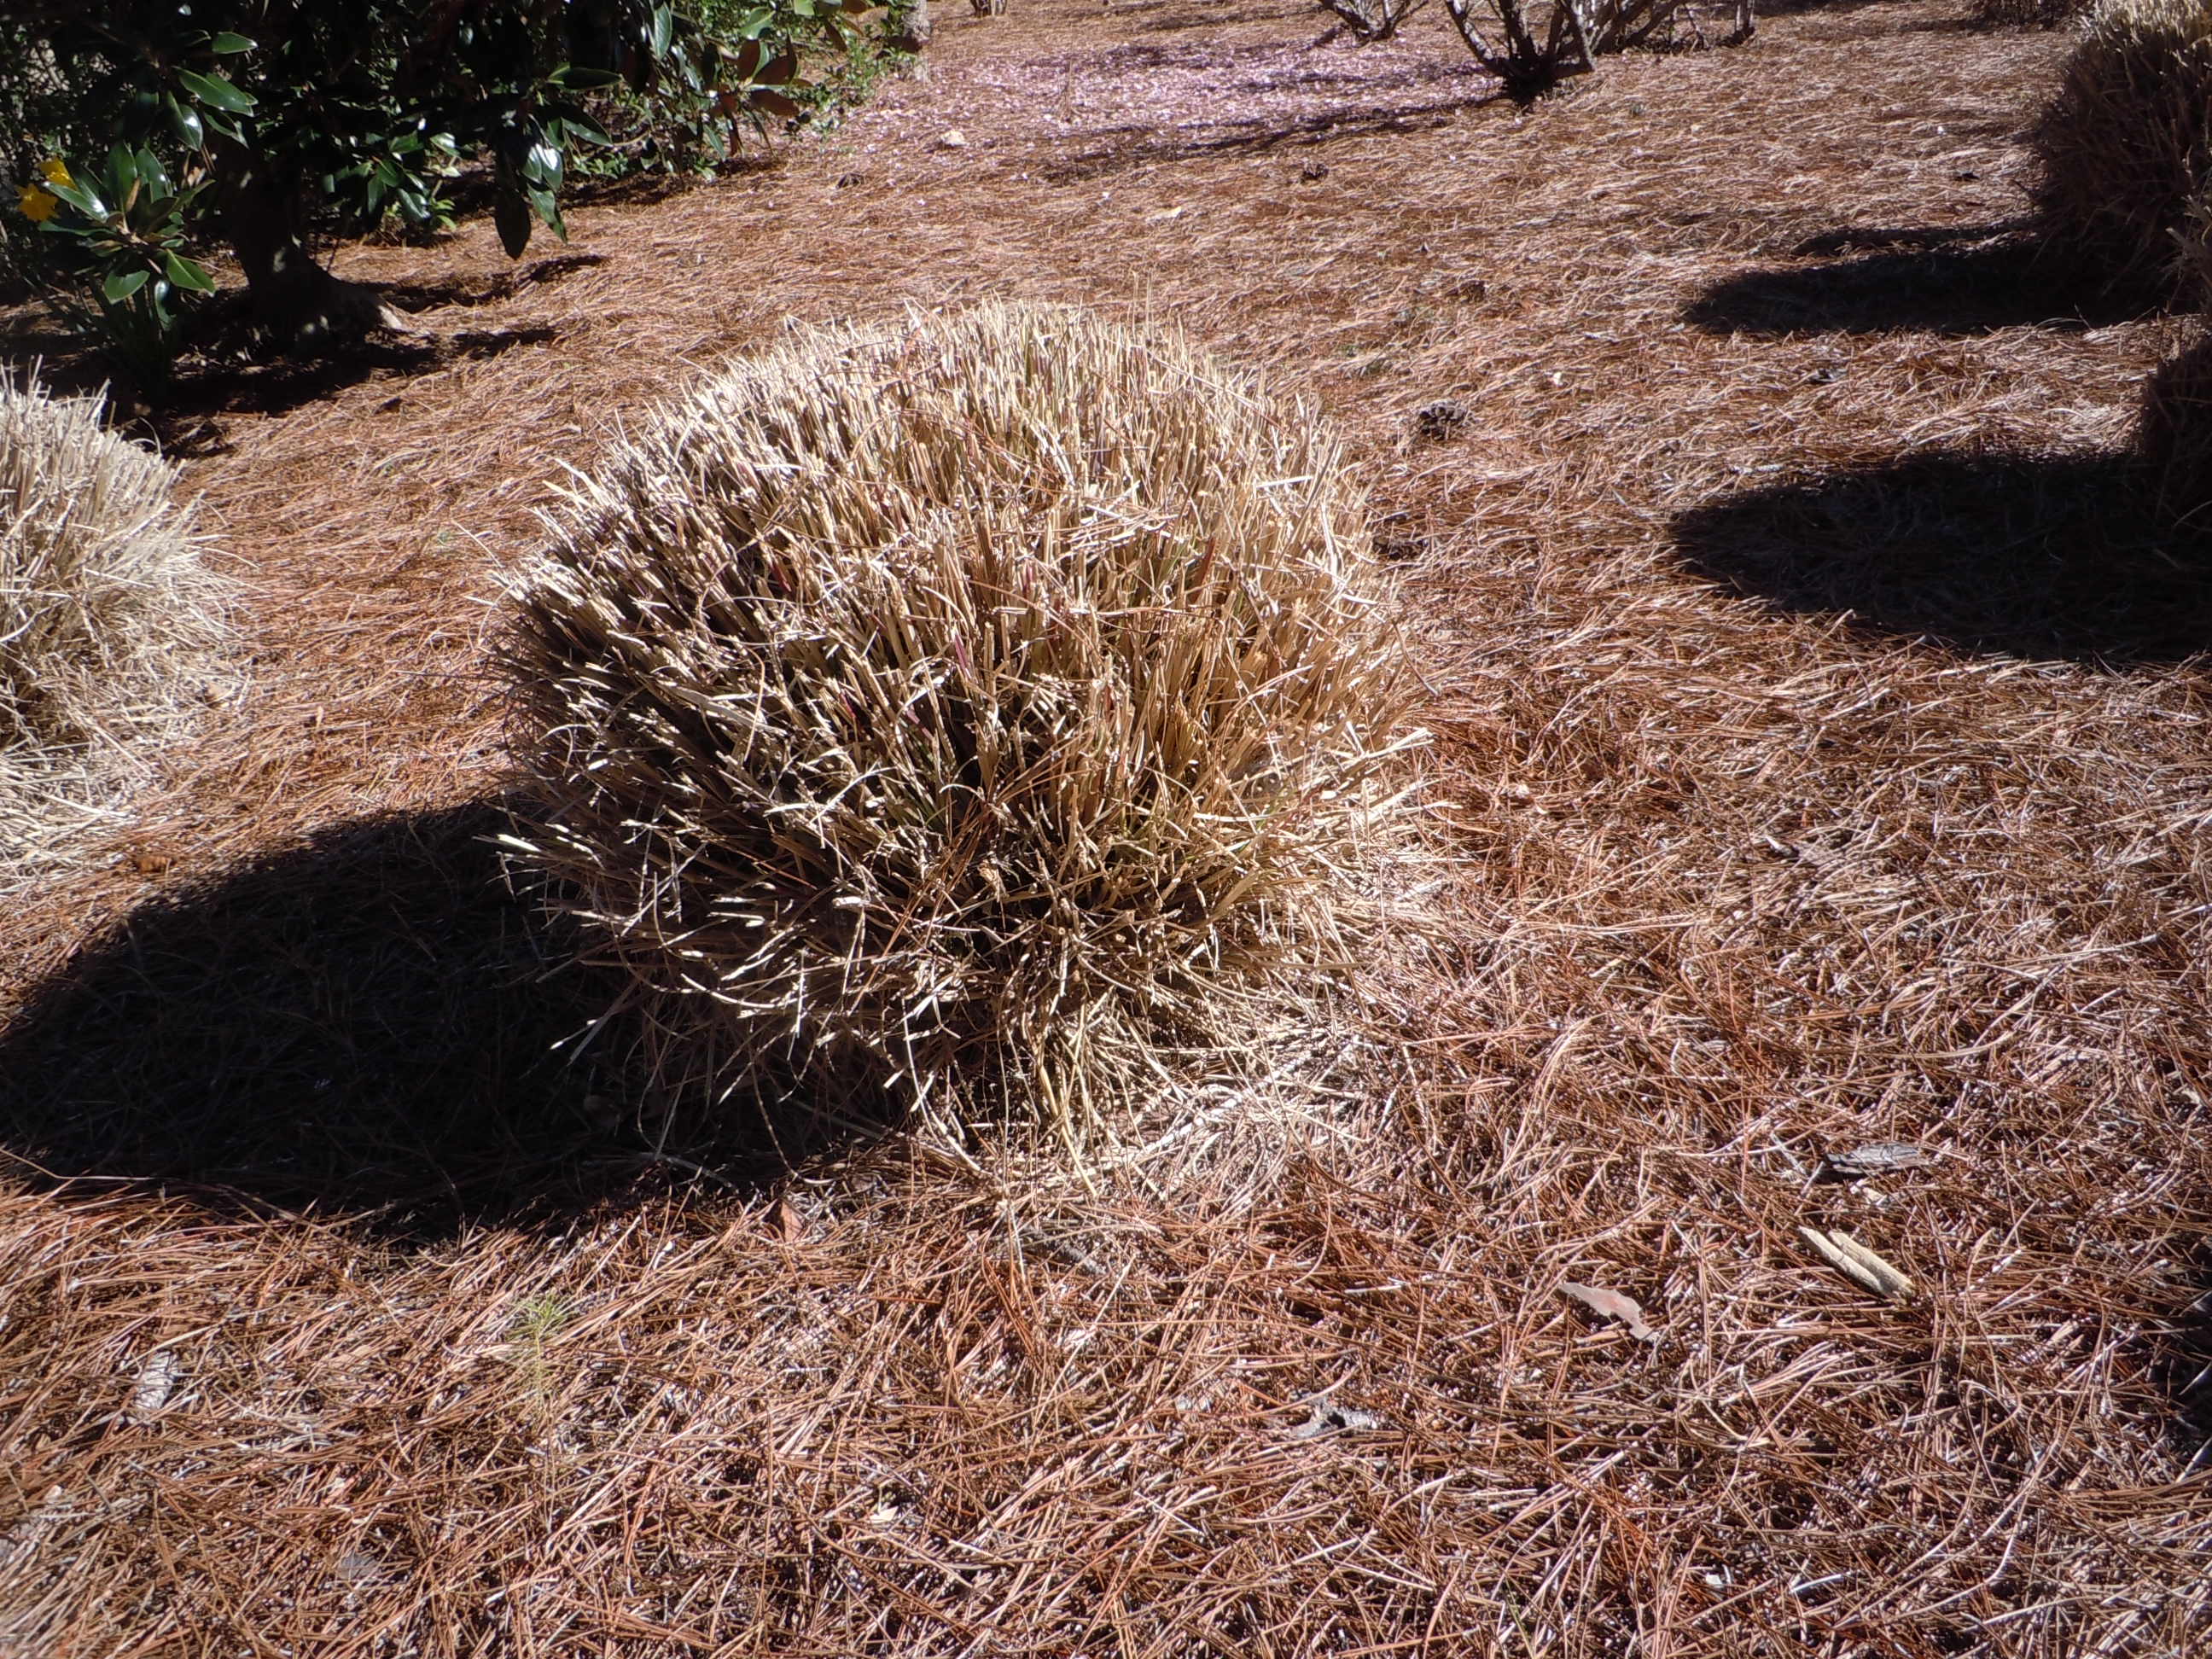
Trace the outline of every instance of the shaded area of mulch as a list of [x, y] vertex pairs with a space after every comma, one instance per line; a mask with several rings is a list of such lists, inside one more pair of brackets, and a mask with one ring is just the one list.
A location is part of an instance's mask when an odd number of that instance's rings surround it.
[[1675, 519], [1674, 545], [1686, 562], [1745, 594], [1794, 611], [1846, 616], [1857, 627], [1979, 652], [2120, 667], [2183, 662], [2212, 649], [2212, 549], [2161, 524], [2148, 508], [2154, 482], [2130, 456], [2056, 458], [1998, 452], [1920, 454], [1722, 495]]
[[301, 847], [193, 884], [147, 904], [52, 976], [0, 1042], [0, 1145], [53, 1179], [120, 1180], [330, 1217], [380, 1213], [404, 1225], [449, 1226], [580, 1200], [605, 1182], [591, 1167], [608, 1149], [585, 1110], [590, 1075], [563, 1055], [603, 1003], [526, 905], [509, 890], [491, 837], [507, 826], [503, 811], [491, 804], [330, 826]]
[[[122, 428], [176, 459], [203, 459], [226, 452], [220, 416], [281, 416], [359, 385], [415, 378], [463, 362], [489, 359], [520, 347], [547, 345], [559, 338], [559, 330], [541, 324], [488, 328], [429, 326], [418, 332], [384, 331], [296, 360], [265, 353], [252, 338], [246, 295], [234, 288], [203, 313], [193, 343], [179, 356], [173, 379], [153, 395], [119, 379], [100, 352], [30, 296], [15, 295], [13, 308], [0, 313], [0, 362], [36, 362], [42, 384], [58, 395], [106, 396]], [[403, 313], [500, 305], [537, 286], [553, 283], [605, 262], [602, 253], [549, 256], [480, 276], [376, 285], [383, 300]]]
[[2151, 296], [2112, 293], [2082, 283], [2027, 226], [2002, 225], [1991, 227], [1844, 229], [1809, 239], [1793, 251], [1802, 256], [1847, 255], [1826, 263], [1751, 270], [1714, 284], [1684, 309], [1684, 318], [1704, 330], [1782, 336], [1810, 331], [1867, 334], [1915, 330], [1955, 336], [1981, 335], [2026, 326], [2076, 331], [2129, 320], [2156, 307]]
[[713, 1123], [642, 1110], [643, 1083], [625, 1068], [634, 1036], [619, 1009], [620, 978], [579, 963], [575, 939], [514, 884], [495, 839], [512, 826], [507, 803], [492, 801], [330, 825], [299, 847], [174, 886], [65, 963], [0, 1033], [0, 1158], [58, 1191], [95, 1194], [121, 1188], [189, 1197], [213, 1209], [300, 1213], [421, 1240], [486, 1224], [540, 1226], [701, 1176], [724, 1192], [756, 1192], [799, 1160], [881, 1133], [885, 1115], [801, 1100], [723, 1102]]

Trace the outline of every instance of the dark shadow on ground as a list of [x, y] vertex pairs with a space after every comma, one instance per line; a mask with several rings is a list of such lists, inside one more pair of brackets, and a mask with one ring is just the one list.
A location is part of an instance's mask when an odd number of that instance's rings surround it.
[[[559, 331], [544, 325], [380, 333], [307, 358], [260, 355], [245, 343], [243, 295], [234, 292], [210, 306], [199, 348], [181, 358], [168, 385], [154, 392], [130, 386], [102, 356], [37, 307], [24, 307], [0, 324], [0, 362], [39, 363], [41, 385], [58, 396], [106, 395], [116, 424], [175, 457], [188, 459], [223, 453], [227, 447], [218, 417], [232, 415], [281, 415], [360, 384], [412, 378], [464, 362], [494, 357], [517, 348], [552, 343]], [[554, 257], [480, 282], [385, 285], [379, 291], [398, 311], [407, 312], [489, 304], [603, 262], [603, 256], [583, 254]]]
[[[492, 801], [438, 812], [341, 823], [310, 842], [149, 904], [60, 970], [0, 1035], [0, 1170], [42, 1185], [98, 1194], [123, 1186], [165, 1189], [220, 1210], [305, 1212], [416, 1238], [483, 1223], [526, 1224], [702, 1179], [744, 1188], [781, 1173], [770, 1132], [796, 1157], [826, 1150], [824, 1132], [732, 1109], [733, 1133], [655, 1147], [640, 1127], [621, 1073], [624, 1038], [611, 1031], [578, 1056], [574, 1040], [615, 999], [609, 977], [576, 966], [557, 927], [511, 889], [491, 837], [509, 826], [503, 806]], [[850, 1141], [884, 1125], [847, 1126]]]
[[106, 398], [110, 423], [127, 435], [151, 444], [173, 459], [192, 459], [225, 453], [231, 448], [224, 416], [281, 415], [358, 385], [410, 380], [460, 362], [495, 356], [515, 348], [551, 343], [558, 332], [550, 327], [522, 327], [415, 337], [392, 335], [368, 339], [319, 358], [252, 362], [191, 361], [180, 368], [171, 386], [150, 401], [118, 380], [98, 354], [56, 332], [29, 328], [0, 335], [0, 362], [37, 362], [42, 387], [56, 396]]
[[[1133, 26], [1139, 29], [1154, 33], [1216, 28], [1243, 23], [1279, 21], [1295, 16], [1300, 23], [1319, 23], [1323, 20], [1317, 12], [1310, 16], [1269, 3], [1236, 11], [1218, 3], [1192, 8], [1170, 3], [1170, 0], [1126, 0], [1109, 8], [1115, 21], [1145, 16], [1146, 20]], [[1166, 14], [1159, 16], [1146, 15], [1154, 13]]]
[[2191, 1293], [2168, 1315], [2166, 1330], [2153, 1340], [2152, 1374], [2173, 1401], [2175, 1411], [2167, 1437], [2170, 1449], [2186, 1474], [2199, 1474], [2212, 1467], [2212, 1242], [2200, 1243], [2188, 1256], [2185, 1285]]
[[413, 378], [461, 362], [494, 357], [519, 347], [550, 343], [559, 332], [545, 325], [434, 333], [377, 335], [311, 358], [198, 360], [185, 365], [150, 417], [165, 439], [215, 416], [231, 414], [280, 415], [357, 384]]
[[2142, 467], [2127, 456], [2051, 458], [2014, 453], [1932, 453], [1881, 465], [1725, 495], [1676, 517], [1672, 533], [1680, 559], [1740, 593], [1793, 612], [1849, 615], [1861, 629], [1944, 643], [1962, 650], [2040, 659], [2060, 658], [2112, 668], [2181, 660], [2212, 647], [2212, 550], [2163, 529], [2149, 519]]
[[414, 313], [447, 307], [471, 307], [508, 300], [526, 289], [559, 283], [578, 272], [607, 264], [606, 254], [580, 252], [542, 258], [480, 277], [458, 276], [431, 283], [382, 284], [378, 290], [385, 300], [401, 312]]
[[[1182, 132], [1151, 126], [1133, 126], [1093, 135], [1110, 141], [1041, 169], [1039, 177], [1052, 184], [1077, 182], [1136, 167], [1210, 155], [1264, 153], [1273, 149], [1309, 147], [1342, 138], [1424, 131], [1447, 124], [1455, 114], [1506, 99], [1493, 80], [1479, 76], [1482, 92], [1412, 106], [1334, 110], [1296, 120], [1261, 119], [1206, 125]], [[1127, 143], [1110, 142], [1126, 134]]]
[[1964, 336], [2025, 325], [2075, 331], [2126, 320], [2155, 308], [2154, 296], [2102, 293], [2075, 279], [2046, 256], [2044, 244], [2022, 223], [1949, 228], [1843, 229], [1811, 239], [1792, 251], [1799, 257], [1850, 255], [1824, 263], [1748, 271], [1715, 284], [1684, 309], [1684, 319], [1707, 332], [1778, 336], [1804, 332], [1871, 333], [1915, 330]]

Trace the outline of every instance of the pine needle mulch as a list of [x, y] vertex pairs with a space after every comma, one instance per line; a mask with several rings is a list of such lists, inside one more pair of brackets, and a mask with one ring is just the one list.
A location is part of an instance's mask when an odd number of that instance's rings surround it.
[[[576, 248], [511, 277], [479, 228], [437, 249], [349, 248], [343, 267], [399, 286], [447, 349], [216, 386], [173, 433], [247, 585], [256, 681], [141, 803], [136, 830], [5, 917], [0, 1121], [19, 1166], [0, 1209], [0, 1646], [34, 1654], [2180, 1654], [2212, 1638], [2207, 1363], [2212, 769], [2200, 574], [2136, 523], [2142, 478], [2124, 452], [2140, 379], [2183, 332], [2060, 291], [2020, 228], [2024, 129], [2064, 41], [1960, 31], [1943, 5], [1831, 6], [1772, 17], [1744, 50], [1629, 63], [1527, 112], [1496, 100], [1429, 14], [1389, 48], [1312, 47], [1322, 21], [1295, 6], [1173, 3], [946, 20], [931, 75], [773, 168], [662, 201], [580, 210]], [[701, 365], [809, 319], [992, 294], [1152, 313], [1321, 400], [1360, 445], [1407, 599], [1435, 633], [1427, 708], [1455, 873], [1441, 945], [1390, 978], [1297, 1113], [1218, 1112], [1084, 1173], [1018, 1143], [967, 1164], [892, 1139], [775, 1180], [633, 1135], [590, 1069], [547, 1054], [592, 1006], [491, 854], [507, 775], [480, 678], [488, 601], [552, 480]], [[1845, 1233], [1915, 1282], [1892, 1302], [1832, 1267], [1800, 1229]], [[1595, 1310], [1565, 1283], [1632, 1295], [1651, 1337]], [[1823, 1158], [1894, 1141], [1930, 1161], [1884, 1169]]]

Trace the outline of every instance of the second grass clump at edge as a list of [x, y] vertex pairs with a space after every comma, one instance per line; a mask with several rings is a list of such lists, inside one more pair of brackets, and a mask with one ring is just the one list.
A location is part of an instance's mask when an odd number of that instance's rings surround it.
[[119, 787], [185, 729], [228, 673], [220, 660], [231, 585], [212, 568], [190, 503], [174, 500], [175, 468], [157, 455], [106, 428], [98, 399], [51, 398], [29, 377], [17, 383], [0, 374], [0, 890], [69, 858], [85, 833], [123, 819]]
[[2029, 137], [2038, 167], [2032, 193], [2052, 254], [2101, 290], [2161, 293], [2202, 303], [2202, 272], [2186, 258], [2183, 242], [2193, 215], [2207, 211], [2208, 144], [2212, 144], [2212, 0], [2098, 0], [2086, 13], [2056, 91]]
[[820, 1121], [918, 1110], [961, 1133], [994, 1116], [1035, 1116], [1079, 1139], [1193, 1056], [1233, 1062], [1266, 1015], [1341, 976], [1376, 923], [1360, 891], [1368, 854], [1395, 819], [1407, 679], [1374, 580], [1362, 494], [1335, 443], [1303, 409], [1273, 398], [1179, 341], [1066, 309], [997, 306], [878, 327], [810, 329], [712, 379], [577, 486], [550, 550], [525, 580], [505, 660], [539, 810], [517, 836], [598, 959], [625, 969], [655, 1091], [672, 1105], [799, 1100]]

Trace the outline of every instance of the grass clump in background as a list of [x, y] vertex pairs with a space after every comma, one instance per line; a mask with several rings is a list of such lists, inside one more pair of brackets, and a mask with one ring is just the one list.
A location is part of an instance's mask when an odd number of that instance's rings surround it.
[[0, 386], [0, 884], [58, 853], [76, 833], [111, 812], [105, 798], [135, 757], [174, 732], [210, 684], [211, 649], [222, 633], [222, 582], [207, 566], [187, 508], [173, 501], [173, 469], [157, 456], [102, 428], [97, 401], [51, 398], [32, 383]]
[[543, 816], [520, 837], [606, 960], [631, 970], [656, 1089], [671, 1100], [797, 1092], [823, 1113], [917, 1109], [957, 1130], [998, 1114], [1035, 1115], [1073, 1137], [1172, 1071], [1176, 1050], [1232, 1056], [1261, 1011], [1319, 991], [1353, 958], [1369, 918], [1346, 879], [1393, 811], [1385, 796], [1406, 694], [1371, 574], [1362, 495], [1331, 437], [1174, 337], [1150, 337], [1073, 310], [994, 307], [868, 330], [811, 330], [709, 381], [579, 489], [554, 545], [522, 587], [507, 663]]
[[2212, 531], [2212, 328], [2200, 329], [2191, 344], [2160, 364], [2146, 380], [2137, 414], [2136, 445], [2154, 480], [2157, 510], [2162, 520], [2199, 536]]
[[[2212, 311], [2208, 312], [2182, 349], [2161, 362], [2145, 380], [2138, 405], [2134, 438], [2136, 452], [2150, 473], [2156, 513], [2166, 525], [2199, 538], [2212, 532]], [[2212, 201], [2197, 204], [2179, 240], [2181, 261], [2201, 292], [2212, 301]]]
[[2084, 15], [2080, 41], [2066, 64], [2058, 91], [2032, 135], [2038, 166], [2034, 199], [2054, 253], [2107, 290], [2189, 291], [2198, 277], [2179, 240], [2208, 176], [2208, 143], [2212, 143], [2212, 0], [2104, 0]]

